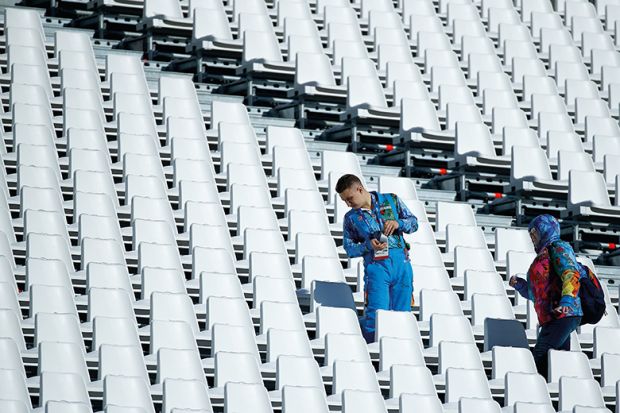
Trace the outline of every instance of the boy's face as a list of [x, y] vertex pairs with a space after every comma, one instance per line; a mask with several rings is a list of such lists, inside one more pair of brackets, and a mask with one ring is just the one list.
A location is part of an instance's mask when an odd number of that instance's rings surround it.
[[343, 191], [339, 194], [340, 198], [345, 202], [348, 207], [355, 209], [361, 208], [364, 204], [366, 200], [363, 187], [359, 184], [355, 184]]

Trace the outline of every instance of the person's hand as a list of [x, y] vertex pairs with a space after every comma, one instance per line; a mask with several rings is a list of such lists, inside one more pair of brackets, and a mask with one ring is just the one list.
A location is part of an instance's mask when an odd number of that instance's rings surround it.
[[387, 236], [388, 236], [392, 235], [399, 227], [399, 225], [398, 221], [394, 220], [389, 220], [384, 223], [383, 233]]
[[518, 277], [516, 275], [512, 275], [509, 280], [509, 285], [514, 288], [518, 281]]
[[372, 248], [376, 251], [384, 249], [387, 247], [387, 243], [382, 243], [375, 239], [371, 239], [371, 244]]
[[570, 308], [567, 306], [559, 306], [555, 308], [554, 307], [554, 311], [559, 314], [568, 314]]

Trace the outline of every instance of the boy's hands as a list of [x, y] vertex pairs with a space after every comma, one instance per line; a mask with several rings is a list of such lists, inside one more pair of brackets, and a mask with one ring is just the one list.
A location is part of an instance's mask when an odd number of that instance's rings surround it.
[[382, 243], [375, 239], [372, 239], [370, 240], [372, 248], [376, 251], [384, 249], [387, 247], [387, 243]]
[[386, 236], [390, 236], [391, 235], [399, 228], [399, 224], [398, 221], [394, 220], [387, 220], [389, 221], [385, 221], [384, 226], [383, 232]]

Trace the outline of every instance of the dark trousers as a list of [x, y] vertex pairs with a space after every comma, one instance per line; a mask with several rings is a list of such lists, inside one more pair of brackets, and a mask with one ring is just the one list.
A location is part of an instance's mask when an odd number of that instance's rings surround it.
[[570, 351], [570, 334], [577, 329], [580, 324], [581, 316], [572, 317], [566, 317], [550, 321], [543, 325], [540, 329], [536, 344], [532, 351], [537, 368], [539, 374], [546, 378], [548, 377], [548, 353], [550, 349]]

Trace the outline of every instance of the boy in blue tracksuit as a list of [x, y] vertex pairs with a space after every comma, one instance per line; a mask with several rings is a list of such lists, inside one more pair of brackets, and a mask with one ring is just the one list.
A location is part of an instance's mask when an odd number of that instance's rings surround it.
[[368, 192], [363, 186], [359, 178], [354, 175], [346, 174], [337, 181], [336, 191], [344, 202], [352, 209], [345, 215], [343, 227], [343, 245], [349, 257], [364, 257], [365, 307], [364, 315], [360, 320], [363, 335], [367, 342], [374, 342], [376, 310], [411, 311], [413, 284], [413, 275], [408, 253], [409, 247], [401, 234], [415, 232], [418, 227], [417, 219], [399, 199], [396, 195], [373, 192]]

